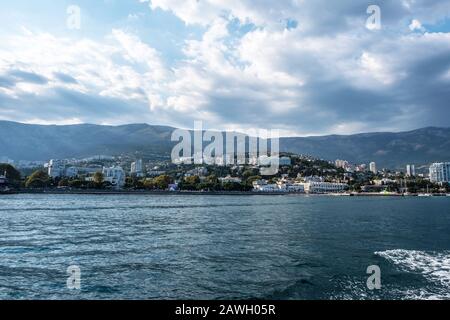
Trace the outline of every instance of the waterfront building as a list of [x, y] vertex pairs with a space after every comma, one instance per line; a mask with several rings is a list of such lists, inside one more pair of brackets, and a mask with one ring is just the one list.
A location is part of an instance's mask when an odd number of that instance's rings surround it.
[[304, 183], [304, 189], [306, 193], [318, 194], [325, 193], [336, 193], [343, 192], [348, 189], [348, 185], [343, 183], [318, 182], [310, 181], [311, 182]]
[[141, 178], [144, 176], [143, 167], [143, 161], [140, 159], [136, 161], [131, 163], [131, 175], [133, 175], [139, 178]]
[[446, 162], [444, 163], [433, 163], [430, 167], [429, 169], [430, 181], [434, 183], [443, 183], [450, 182], [450, 162]]
[[279, 188], [277, 184], [267, 184], [269, 183], [265, 180], [258, 180], [253, 182], [253, 191], [258, 192], [278, 192], [279, 190]]
[[304, 183], [292, 182], [286, 182], [282, 183], [282, 182], [278, 184], [280, 191], [291, 193], [305, 193]]
[[373, 174], [377, 174], [378, 173], [377, 169], [376, 164], [375, 162], [371, 162], [369, 166], [370, 170]]
[[114, 166], [108, 168], [104, 167], [102, 172], [104, 177], [104, 181], [107, 182], [111, 183], [114, 187], [118, 188], [122, 188], [125, 184], [125, 173], [121, 166]]
[[47, 165], [48, 175], [53, 178], [60, 178], [65, 177], [70, 178], [74, 178], [83, 174], [87, 175], [92, 174], [98, 172], [102, 172], [102, 166], [98, 165], [93, 165], [88, 167], [80, 166], [67, 166], [70, 161], [66, 160], [57, 160], [51, 159]]
[[275, 184], [270, 184], [265, 180], [259, 180], [253, 182], [253, 191], [256, 192], [275, 192], [298, 193], [303, 193], [305, 192], [304, 185], [303, 183], [292, 182], [287, 180], [283, 180], [279, 181]]
[[415, 169], [415, 165], [407, 165], [406, 170], [406, 175], [409, 177], [415, 177], [416, 175]]
[[267, 184], [259, 187], [256, 191], [263, 192], [281, 192], [277, 184]]

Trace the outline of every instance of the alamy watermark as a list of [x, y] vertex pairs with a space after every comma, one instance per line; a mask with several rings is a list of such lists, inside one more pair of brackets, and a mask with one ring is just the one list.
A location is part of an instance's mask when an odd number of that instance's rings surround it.
[[80, 290], [81, 288], [81, 268], [78, 266], [74, 265], [67, 267], [67, 273], [69, 276], [67, 279], [66, 284], [68, 289], [71, 290]]
[[68, 15], [66, 23], [68, 29], [73, 30], [80, 30], [81, 28], [81, 9], [79, 6], [75, 5], [70, 5], [67, 9], [67, 15]]
[[174, 142], [179, 142], [173, 149], [171, 154], [172, 162], [177, 165], [186, 164], [227, 166], [234, 165], [252, 165], [259, 166], [261, 175], [266, 176], [272, 176], [278, 174], [280, 160], [279, 159], [279, 130], [274, 130], [254, 129], [248, 130], [248, 134], [244, 134], [233, 132], [224, 132], [207, 130], [203, 130], [203, 122], [197, 120], [194, 124], [194, 131], [179, 129], [175, 130], [172, 134], [171, 140]]
[[377, 5], [370, 5], [367, 9], [367, 14], [370, 14], [366, 22], [366, 28], [370, 30], [381, 30], [381, 8]]
[[367, 280], [367, 288], [370, 290], [380, 290], [381, 288], [381, 270], [379, 266], [375, 265], [372, 265], [367, 268], [366, 274], [370, 275]]

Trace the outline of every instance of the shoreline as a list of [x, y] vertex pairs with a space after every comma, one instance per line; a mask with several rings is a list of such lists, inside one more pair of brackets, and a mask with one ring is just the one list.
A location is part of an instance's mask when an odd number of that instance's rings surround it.
[[[20, 190], [12, 192], [4, 193], [4, 195], [21, 194], [38, 194], [61, 195], [159, 195], [163, 196], [174, 195], [195, 195], [202, 196], [200, 195], [217, 196], [319, 196], [342, 197], [415, 197], [419, 197], [419, 194], [389, 194], [367, 193], [327, 193], [323, 194], [309, 193], [298, 193], [276, 192], [267, 192], [223, 191], [211, 192], [189, 191], [121, 191], [113, 190], [109, 191], [105, 190], [66, 190], [62, 191], [54, 190]], [[430, 197], [445, 197], [450, 195], [446, 194], [437, 194]]]

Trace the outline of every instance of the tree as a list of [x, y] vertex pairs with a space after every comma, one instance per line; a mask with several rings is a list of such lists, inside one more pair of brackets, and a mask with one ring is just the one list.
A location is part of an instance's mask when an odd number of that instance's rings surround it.
[[248, 180], [251, 177], [256, 175], [258, 171], [258, 169], [248, 169], [245, 171], [244, 172], [242, 176], [246, 179]]
[[21, 175], [19, 171], [9, 164], [0, 164], [0, 175], [2, 175], [6, 172], [6, 176], [10, 184], [14, 185], [18, 185], [19, 184], [21, 179]]
[[153, 179], [145, 179], [143, 183], [144, 188], [150, 190], [154, 190], [155, 188], [156, 187]]
[[81, 188], [85, 186], [84, 181], [77, 179], [73, 180], [72, 180], [69, 182], [69, 186], [73, 188]]
[[199, 184], [199, 188], [202, 190], [216, 191], [220, 189], [221, 185], [218, 178], [214, 175], [207, 176], [204, 182]]
[[59, 187], [68, 187], [69, 185], [69, 180], [65, 178], [64, 178], [60, 180], [58, 184]]
[[232, 182], [228, 182], [224, 184], [223, 185], [223, 189], [226, 191], [243, 191], [245, 189], [241, 183]]
[[41, 170], [38, 170], [29, 176], [25, 184], [26, 188], [44, 188], [48, 186], [50, 184], [51, 180], [47, 173]]
[[154, 183], [157, 189], [162, 190], [166, 190], [169, 188], [169, 184], [173, 183], [172, 182], [172, 178], [170, 176], [166, 175], [162, 175], [154, 179]]
[[100, 186], [102, 185], [104, 181], [104, 177], [103, 173], [99, 172], [96, 172], [93, 177], [93, 181], [98, 185]]
[[180, 189], [187, 190], [198, 190], [200, 186], [199, 187], [200, 182], [200, 178], [197, 176], [188, 176], [190, 177], [185, 177], [183, 183], [180, 184]]

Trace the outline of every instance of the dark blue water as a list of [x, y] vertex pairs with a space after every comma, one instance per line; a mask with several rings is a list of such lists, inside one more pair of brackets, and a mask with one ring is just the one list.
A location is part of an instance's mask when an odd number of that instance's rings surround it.
[[[5, 299], [307, 299], [435, 299], [450, 298], [450, 198], [372, 198], [284, 196], [156, 196], [11, 195], [0, 197], [0, 298]], [[366, 268], [377, 264], [381, 269], [382, 289], [375, 292], [368, 290]], [[67, 268], [75, 264], [81, 268], [81, 291], [71, 291], [66, 287]]]

